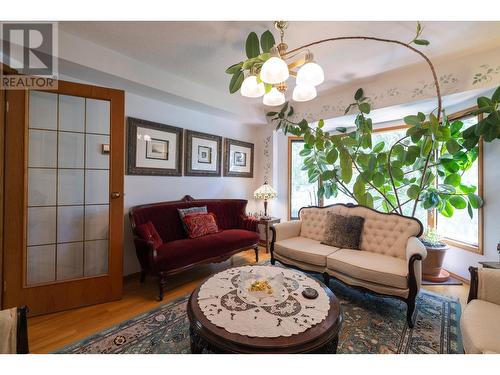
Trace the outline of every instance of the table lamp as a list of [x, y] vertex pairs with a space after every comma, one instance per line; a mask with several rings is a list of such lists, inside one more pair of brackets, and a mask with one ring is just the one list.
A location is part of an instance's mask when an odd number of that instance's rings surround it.
[[266, 181], [264, 184], [257, 189], [254, 193], [254, 198], [258, 200], [264, 200], [264, 219], [269, 219], [268, 215], [267, 214], [267, 206], [268, 200], [273, 199], [277, 197], [277, 193]]

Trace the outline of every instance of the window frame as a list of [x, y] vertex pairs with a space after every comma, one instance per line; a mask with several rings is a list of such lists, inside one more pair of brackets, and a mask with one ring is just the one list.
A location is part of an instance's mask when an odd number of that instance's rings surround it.
[[[478, 246], [450, 238], [443, 238], [443, 241], [451, 247], [465, 250], [480, 255], [484, 255], [484, 214], [483, 207], [478, 209]], [[288, 220], [298, 220], [291, 217], [291, 202], [292, 152], [292, 142], [303, 141], [303, 137], [293, 136], [288, 136], [288, 202], [287, 206], [288, 210]], [[484, 193], [483, 189], [484, 183], [484, 172], [483, 167], [484, 159], [483, 155], [484, 149], [484, 143], [482, 137], [479, 142], [478, 163], [478, 187], [477, 194], [482, 197]], [[478, 108], [476, 106], [460, 111], [456, 112], [448, 116], [449, 120], [454, 121], [464, 117], [470, 116]], [[437, 220], [438, 218], [437, 209], [427, 211], [428, 226], [437, 230]], [[407, 124], [377, 128], [373, 130], [374, 133], [381, 132], [389, 132], [409, 128]], [[324, 207], [324, 200], [322, 197], [318, 202], [320, 207]], [[477, 115], [478, 120], [482, 119], [482, 114]], [[321, 181], [318, 179], [318, 188], [320, 187]]]
[[[288, 187], [287, 185], [288, 190], [287, 194], [288, 198], [287, 207], [287, 216], [288, 220], [297, 220], [300, 218], [291, 216], [292, 206], [292, 144], [296, 142], [304, 142], [303, 137], [297, 136], [289, 136], [288, 139]], [[323, 207], [323, 197], [318, 202], [319, 207]], [[317, 185], [318, 189], [320, 186], [320, 180], [318, 180]]]
[[[484, 211], [482, 206], [477, 210], [478, 220], [478, 245], [476, 245], [451, 238], [445, 237], [441, 240], [453, 248], [457, 248], [480, 255], [484, 255]], [[484, 194], [484, 168], [483, 170], [484, 162], [484, 142], [481, 136], [477, 146], [479, 146], [478, 153], [478, 157], [476, 161], [478, 164], [478, 175], [477, 194], [482, 198]], [[456, 112], [447, 117], [452, 121], [458, 120], [465, 117], [471, 116], [476, 109], [477, 111], [477, 106], [474, 106], [461, 111]], [[438, 214], [436, 209], [429, 211], [428, 222], [430, 227], [438, 230]], [[478, 121], [483, 120], [483, 115], [481, 114], [475, 115]]]

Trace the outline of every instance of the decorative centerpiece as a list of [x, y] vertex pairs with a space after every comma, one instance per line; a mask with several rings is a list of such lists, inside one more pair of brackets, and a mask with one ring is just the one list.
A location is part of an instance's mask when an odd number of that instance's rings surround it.
[[283, 301], [289, 296], [284, 285], [283, 275], [281, 273], [271, 276], [253, 272], [241, 271], [240, 276], [240, 280], [238, 288], [238, 294], [244, 302], [262, 306], [270, 306]]
[[442, 268], [444, 259], [449, 246], [440, 240], [440, 236], [435, 229], [428, 227], [424, 234], [420, 239], [427, 249], [427, 257], [423, 262], [422, 277], [424, 280], [434, 282], [444, 282], [450, 279], [450, 274]]

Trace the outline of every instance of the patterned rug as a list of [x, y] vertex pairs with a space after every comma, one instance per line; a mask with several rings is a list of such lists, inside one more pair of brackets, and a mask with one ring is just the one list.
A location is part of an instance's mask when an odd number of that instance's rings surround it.
[[[338, 352], [347, 354], [354, 353], [391, 353], [430, 354], [443, 353], [454, 354], [463, 352], [459, 327], [460, 313], [460, 304], [457, 300], [426, 291], [421, 292], [417, 301], [417, 315], [415, 327], [410, 330], [406, 324], [406, 305], [401, 301], [395, 299], [380, 297], [349, 288], [338, 282], [332, 281], [331, 285], [334, 292], [341, 301], [344, 321], [340, 334]], [[163, 305], [155, 309], [59, 350], [57, 353], [124, 353], [128, 354], [181, 353], [190, 353], [188, 325], [186, 306], [189, 296], [185, 296], [177, 300]]]

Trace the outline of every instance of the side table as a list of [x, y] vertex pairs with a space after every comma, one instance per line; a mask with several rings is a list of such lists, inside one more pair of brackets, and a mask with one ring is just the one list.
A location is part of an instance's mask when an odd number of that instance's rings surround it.
[[258, 220], [258, 224], [263, 224], [265, 227], [265, 241], [266, 253], [269, 253], [269, 233], [270, 227], [274, 225], [275, 224], [280, 223], [281, 218], [271, 217], [267, 219], [265, 218], [261, 218]]
[[485, 268], [500, 269], [500, 262], [491, 262], [483, 261], [478, 263], [480, 264]]

